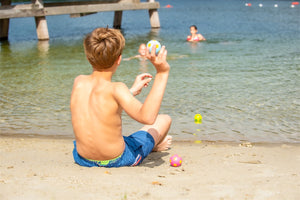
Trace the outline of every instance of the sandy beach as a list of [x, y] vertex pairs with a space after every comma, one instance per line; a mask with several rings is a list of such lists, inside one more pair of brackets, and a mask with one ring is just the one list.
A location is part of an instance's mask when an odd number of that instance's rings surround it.
[[[300, 144], [252, 144], [248, 143], [236, 144], [205, 142], [198, 143], [186, 142], [174, 142], [172, 147], [169, 151], [152, 153], [140, 166], [134, 167], [112, 168], [87, 168], [75, 165], [71, 154], [73, 147], [72, 138], [14, 137], [1, 136], [0, 141], [0, 199], [114, 199], [118, 200], [133, 199], [251, 199], [257, 200], [262, 199], [286, 199], [300, 199]], [[174, 154], [179, 154], [183, 159], [182, 167], [170, 167], [168, 158]]]

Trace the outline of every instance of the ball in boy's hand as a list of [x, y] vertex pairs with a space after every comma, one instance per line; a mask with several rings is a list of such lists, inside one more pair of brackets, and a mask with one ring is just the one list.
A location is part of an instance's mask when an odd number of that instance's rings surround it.
[[182, 162], [182, 159], [179, 155], [175, 154], [174, 155], [170, 157], [170, 165], [174, 167], [177, 167], [181, 166]]
[[161, 49], [161, 44], [156, 40], [152, 40], [147, 43], [147, 47], [149, 48], [149, 52], [150, 54], [152, 50], [152, 46], [155, 45], [156, 50], [156, 54], [158, 54]]

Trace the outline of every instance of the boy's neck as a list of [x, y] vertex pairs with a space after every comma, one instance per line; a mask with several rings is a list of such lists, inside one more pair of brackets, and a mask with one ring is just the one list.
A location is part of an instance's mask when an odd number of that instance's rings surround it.
[[95, 69], [91, 75], [93, 78], [99, 79], [103, 79], [109, 81], [111, 81], [113, 73], [112, 71], [107, 71], [109, 70], [105, 71], [97, 71]]
[[122, 59], [122, 55], [120, 55], [113, 65], [110, 68], [104, 69], [100, 71], [99, 71], [94, 68], [93, 69], [93, 73], [90, 75], [93, 77], [106, 80], [111, 82], [112, 76], [115, 72], [120, 64]]

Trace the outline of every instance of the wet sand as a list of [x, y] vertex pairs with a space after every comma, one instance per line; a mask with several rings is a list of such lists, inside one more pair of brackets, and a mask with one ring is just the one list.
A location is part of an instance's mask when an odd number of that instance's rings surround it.
[[[76, 165], [73, 160], [72, 155], [73, 144], [71, 138], [13, 137], [0, 136], [0, 199], [104, 199], [128, 200], [137, 199], [239, 199], [265, 199], [279, 200], [284, 199], [295, 200], [300, 198], [300, 144], [254, 144], [246, 143], [240, 144], [226, 143], [202, 142], [198, 144], [190, 142], [174, 142], [172, 147], [169, 151], [151, 153], [140, 166], [134, 167], [112, 168], [87, 168]], [[168, 158], [174, 154], [179, 154], [183, 159], [182, 167], [170, 167]]]

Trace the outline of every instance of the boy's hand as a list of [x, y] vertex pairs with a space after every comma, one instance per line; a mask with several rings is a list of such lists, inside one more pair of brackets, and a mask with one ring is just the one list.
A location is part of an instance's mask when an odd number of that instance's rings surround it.
[[167, 49], [166, 51], [165, 46], [162, 46], [161, 50], [159, 52], [157, 56], [155, 53], [155, 45], [153, 45], [151, 51], [151, 53], [149, 53], [149, 50], [147, 46], [146, 57], [149, 59], [156, 69], [157, 73], [164, 72], [168, 72], [170, 69], [170, 67], [166, 60], [167, 54]]
[[139, 94], [140, 94], [140, 91], [141, 93], [143, 87], [147, 87], [149, 83], [152, 79], [152, 75], [147, 73], [143, 73], [143, 74], [138, 75], [135, 80], [135, 81], [130, 89], [130, 92], [135, 96]]

